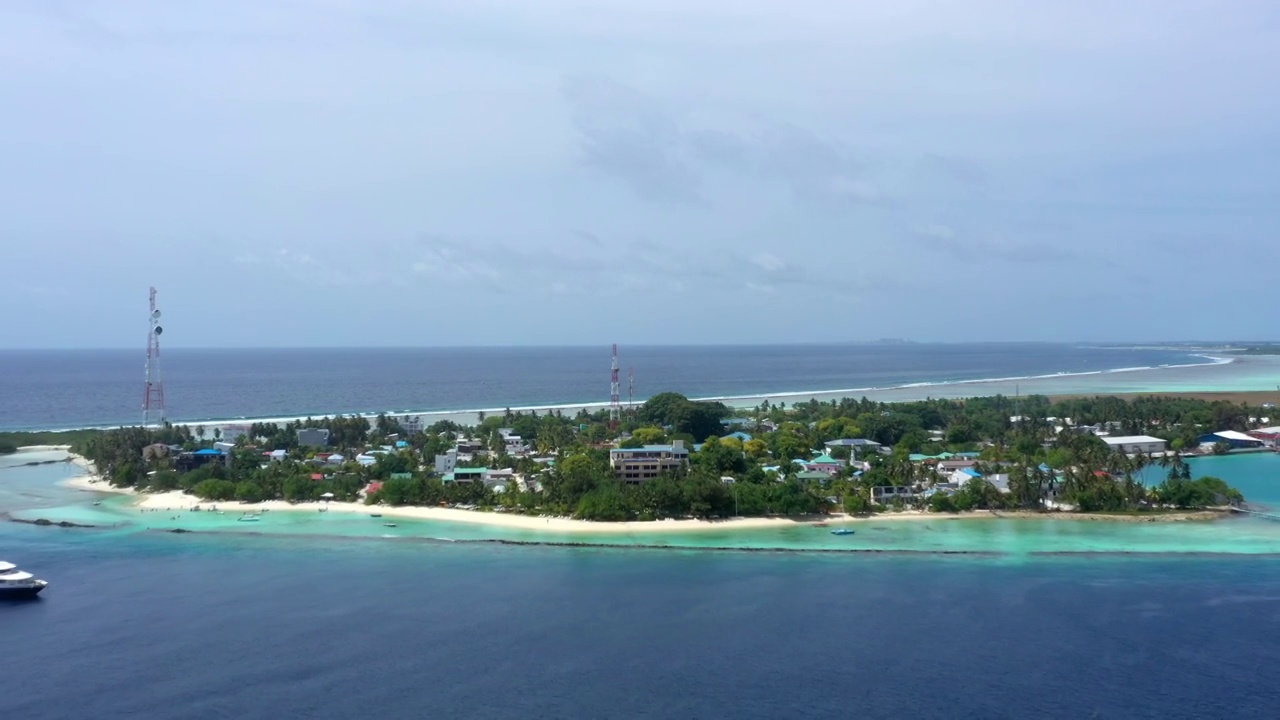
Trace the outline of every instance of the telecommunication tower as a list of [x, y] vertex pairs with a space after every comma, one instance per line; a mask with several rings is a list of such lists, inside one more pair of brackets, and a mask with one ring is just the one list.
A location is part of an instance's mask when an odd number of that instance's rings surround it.
[[613, 343], [612, 350], [611, 377], [610, 406], [610, 421], [611, 427], [616, 427], [620, 419], [621, 414], [620, 395], [619, 369], [617, 345]]
[[634, 414], [634, 367], [628, 369], [628, 415]]
[[163, 330], [159, 322], [161, 314], [156, 305], [156, 290], [153, 286], [150, 290], [150, 305], [148, 342], [146, 360], [143, 411], [143, 426], [162, 425], [165, 421], [164, 391], [160, 368], [160, 351], [159, 340]]

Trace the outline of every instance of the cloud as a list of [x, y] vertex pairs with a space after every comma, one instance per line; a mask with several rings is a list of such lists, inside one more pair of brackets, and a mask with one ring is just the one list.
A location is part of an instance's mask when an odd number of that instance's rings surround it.
[[929, 224], [916, 229], [912, 234], [918, 245], [953, 260], [965, 262], [989, 261], [994, 260], [1020, 264], [1076, 262], [1084, 258], [1074, 248], [1056, 244], [1032, 244], [994, 241], [959, 235], [951, 226], [940, 224]]
[[866, 177], [863, 164], [848, 146], [791, 123], [775, 123], [753, 118], [739, 118], [745, 130], [698, 126], [663, 107], [659, 101], [611, 78], [577, 76], [564, 79], [563, 92], [580, 139], [580, 155], [585, 166], [622, 181], [644, 200], [702, 203], [715, 188], [710, 177], [717, 172], [761, 183], [783, 183], [798, 204], [831, 205], [831, 200], [852, 205], [878, 204], [885, 199], [875, 183]]
[[787, 268], [787, 263], [771, 253], [763, 252], [755, 255], [750, 258], [751, 263], [767, 271], [772, 272], [783, 270]]

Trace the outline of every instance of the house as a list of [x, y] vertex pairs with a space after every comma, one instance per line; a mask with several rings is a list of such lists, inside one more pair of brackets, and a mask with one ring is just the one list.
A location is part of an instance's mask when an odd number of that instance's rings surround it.
[[325, 463], [331, 465], [340, 465], [347, 459], [341, 454], [337, 453], [333, 453], [326, 458]]
[[1228, 430], [1206, 435], [1200, 437], [1199, 441], [1201, 445], [1215, 445], [1221, 443], [1226, 443], [1233, 449], [1246, 449], [1262, 447], [1263, 440], [1237, 431]]
[[364, 492], [366, 496], [368, 496], [378, 492], [383, 488], [383, 481], [372, 481], [365, 487]]
[[880, 443], [867, 439], [857, 438], [855, 439], [838, 439], [825, 442], [824, 444], [827, 449], [828, 453], [838, 448], [848, 448], [851, 457], [856, 457], [858, 452], [880, 452], [882, 447]]
[[646, 445], [639, 448], [614, 448], [610, 450], [610, 464], [619, 480], [629, 483], [637, 483], [657, 477], [664, 472], [681, 470], [688, 465], [689, 451], [681, 440], [677, 440], [670, 444], [660, 445]]
[[516, 475], [514, 470], [510, 468], [504, 468], [502, 469], [490, 469], [485, 475], [482, 480], [487, 487], [496, 488], [508, 485], [516, 479]]
[[962, 487], [971, 480], [984, 477], [972, 467], [964, 467], [956, 470], [949, 475], [949, 482]]
[[376, 463], [377, 459], [377, 454], [370, 452], [365, 452], [356, 455], [355, 460], [357, 463], [363, 466], [370, 466]]
[[734, 438], [744, 443], [752, 439], [752, 435], [741, 431], [736, 431], [722, 437], [722, 439]]
[[284, 461], [287, 457], [287, 451], [283, 449], [278, 449], [263, 453], [272, 461], [275, 462]]
[[297, 444], [303, 447], [315, 447], [322, 448], [328, 446], [330, 438], [330, 430], [326, 428], [301, 428], [297, 430]]
[[721, 423], [726, 427], [734, 427], [749, 426], [755, 423], [753, 420], [748, 418], [742, 418], [730, 418], [722, 420]]
[[820, 454], [809, 460], [802, 463], [806, 471], [815, 472], [822, 472], [830, 476], [838, 474], [844, 466], [844, 462], [834, 458], [827, 454]]
[[407, 435], [413, 435], [423, 431], [426, 427], [421, 416], [413, 416], [405, 415], [400, 418], [398, 422], [401, 427]]
[[937, 471], [941, 474], [949, 474], [967, 468], [973, 468], [976, 464], [975, 460], [967, 459], [960, 459], [954, 458], [943, 460], [938, 460], [936, 467]]
[[412, 480], [412, 472], [394, 472], [390, 474], [389, 479], [396, 480]]
[[896, 500], [905, 502], [909, 502], [915, 498], [916, 494], [910, 487], [902, 486], [876, 486], [871, 488], [871, 502], [874, 504], [889, 504]]
[[512, 455], [519, 455], [525, 452], [526, 446], [520, 435], [514, 434], [514, 430], [510, 428], [500, 428], [498, 431], [504, 443], [504, 449], [507, 454]]
[[795, 478], [802, 482], [812, 482], [825, 483], [831, 480], [831, 474], [821, 471], [805, 470], [796, 474]]
[[1127, 454], [1149, 454], [1162, 453], [1167, 450], [1167, 442], [1162, 439], [1144, 435], [1137, 436], [1108, 436], [1100, 438], [1113, 450]]

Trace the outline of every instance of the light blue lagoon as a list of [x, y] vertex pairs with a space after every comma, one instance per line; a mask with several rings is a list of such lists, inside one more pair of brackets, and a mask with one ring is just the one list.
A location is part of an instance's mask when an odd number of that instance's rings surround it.
[[[1120, 522], [1068, 519], [1031, 519], [947, 518], [908, 520], [883, 519], [856, 523], [854, 536], [836, 536], [807, 522], [779, 528], [718, 528], [685, 532], [583, 533], [548, 532], [465, 523], [305, 511], [267, 511], [254, 523], [238, 522], [241, 512], [140, 511], [128, 496], [88, 492], [63, 487], [59, 483], [78, 474], [80, 469], [67, 463], [13, 467], [13, 463], [56, 458], [58, 453], [24, 453], [9, 457], [10, 467], [0, 468], [0, 508], [18, 519], [45, 519], [96, 526], [92, 528], [51, 528], [9, 523], [6, 532], [53, 533], [91, 537], [127, 535], [180, 529], [196, 533], [257, 537], [268, 543], [272, 538], [308, 536], [405, 543], [492, 541], [702, 549], [844, 551], [975, 554], [1024, 559], [1043, 554], [1098, 553], [1167, 553], [1280, 554], [1280, 522], [1254, 517], [1232, 517], [1210, 522]], [[1195, 475], [1218, 475], [1240, 489], [1256, 508], [1280, 507], [1280, 454], [1258, 454], [1191, 460]], [[1158, 481], [1159, 468], [1150, 469], [1147, 480]]]

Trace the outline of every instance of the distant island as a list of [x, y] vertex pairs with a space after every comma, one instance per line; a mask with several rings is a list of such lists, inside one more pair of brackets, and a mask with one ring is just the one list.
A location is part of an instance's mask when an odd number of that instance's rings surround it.
[[[1243, 503], [1241, 494], [1216, 477], [1193, 479], [1183, 455], [1254, 450], [1275, 439], [1255, 430], [1262, 410], [1228, 402], [1159, 397], [1115, 398], [995, 397], [886, 404], [864, 400], [761, 405], [746, 413], [664, 392], [616, 418], [606, 410], [576, 414], [504, 412], [467, 427], [445, 421], [426, 427], [407, 426], [394, 418], [331, 417], [276, 424], [256, 423], [229, 434], [195, 425], [80, 432], [73, 446], [113, 488], [148, 493], [183, 493], [202, 503], [358, 503], [370, 508], [447, 508], [611, 523], [763, 517], [815, 518], [834, 513], [872, 518], [894, 513], [933, 515], [1013, 512], [1021, 516], [1088, 515], [1094, 517], [1159, 519]], [[1158, 466], [1163, 481], [1149, 486], [1139, 478], [1148, 467]]]

